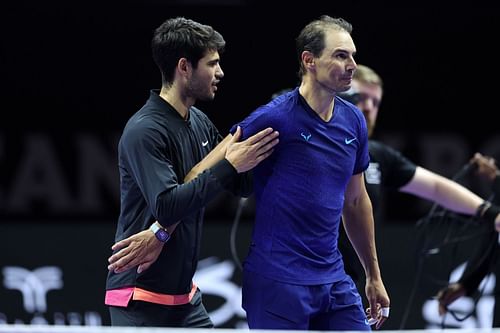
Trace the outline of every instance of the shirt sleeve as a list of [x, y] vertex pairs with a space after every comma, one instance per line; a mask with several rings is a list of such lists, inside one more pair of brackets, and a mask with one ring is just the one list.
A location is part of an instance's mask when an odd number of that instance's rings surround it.
[[369, 147], [370, 155], [374, 155], [374, 159], [379, 163], [380, 163], [383, 170], [384, 179], [383, 184], [385, 188], [393, 189], [396, 190], [407, 184], [411, 181], [416, 171], [416, 164], [411, 161], [399, 152], [391, 147], [379, 142], [370, 139]]
[[277, 120], [276, 114], [270, 107], [266, 106], [262, 106], [254, 111], [242, 121], [232, 126], [230, 130], [230, 134], [234, 134], [238, 126], [240, 126], [242, 131], [242, 135], [241, 140], [245, 140], [260, 131], [270, 127], [276, 130], [280, 131], [280, 124]]
[[236, 171], [228, 161], [224, 159], [211, 168], [202, 173], [192, 181], [183, 184], [182, 179], [178, 179], [172, 160], [173, 154], [177, 154], [165, 142], [165, 138], [157, 129], [140, 127], [132, 130], [122, 138], [123, 152], [122, 156], [123, 160], [128, 166], [127, 171], [138, 186], [152, 214], [162, 225], [167, 226], [171, 225], [202, 208], [224, 190], [224, 186], [237, 175]]

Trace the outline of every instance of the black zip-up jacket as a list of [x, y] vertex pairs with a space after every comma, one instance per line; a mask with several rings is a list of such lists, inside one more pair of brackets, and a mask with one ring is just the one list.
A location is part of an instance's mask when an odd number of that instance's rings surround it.
[[190, 107], [188, 120], [183, 119], [173, 107], [158, 95], [158, 91], [151, 91], [150, 96], [144, 106], [129, 119], [121, 136], [118, 149], [118, 162], [120, 176], [121, 208], [115, 238], [116, 242], [146, 229], [156, 220], [162, 225], [166, 227], [180, 221], [170, 240], [165, 244], [157, 261], [143, 273], [139, 274], [133, 269], [120, 273], [108, 272], [106, 290], [124, 287], [136, 286], [154, 292], [168, 294], [187, 294], [191, 289], [193, 276], [198, 263], [204, 210], [205, 205], [226, 189], [230, 189], [244, 196], [251, 192], [251, 181], [248, 174], [240, 176], [228, 161], [224, 159], [189, 182], [184, 184], [183, 180], [187, 173], [217, 145], [222, 138], [214, 125], [203, 112], [194, 107]]

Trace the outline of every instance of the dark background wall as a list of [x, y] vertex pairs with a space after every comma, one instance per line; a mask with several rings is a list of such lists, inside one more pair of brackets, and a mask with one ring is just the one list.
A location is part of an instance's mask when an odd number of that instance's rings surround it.
[[[471, 3], [464, 7], [433, 3], [406, 4], [398, 6], [367, 5], [356, 1], [340, 2], [307, 1], [307, 5], [274, 4], [274, 10], [261, 1], [130, 1], [42, 2], [27, 0], [3, 4], [0, 23], [1, 38], [0, 147], [0, 216], [18, 219], [36, 216], [40, 219], [116, 217], [118, 206], [116, 162], [116, 142], [127, 118], [140, 107], [147, 97], [149, 89], [160, 87], [160, 77], [150, 55], [149, 44], [153, 30], [168, 17], [183, 15], [212, 25], [223, 34], [227, 42], [227, 50], [221, 59], [225, 75], [214, 102], [198, 104], [209, 115], [223, 133], [257, 106], [267, 101], [274, 92], [297, 83], [294, 38], [306, 23], [322, 14], [342, 16], [354, 24], [353, 36], [358, 49], [357, 62], [372, 66], [385, 80], [385, 95], [375, 136], [400, 149], [417, 163], [451, 177], [476, 150], [500, 157], [500, 141], [497, 130], [495, 97], [497, 88], [494, 80], [498, 75], [496, 46], [499, 15], [494, 6]], [[400, 195], [391, 199], [400, 202], [389, 211], [389, 219], [414, 220], [429, 207]], [[216, 216], [227, 208], [218, 206], [218, 211], [210, 210]]]
[[[90, 277], [88, 298], [80, 300], [92, 305], [70, 307], [78, 295], [54, 292], [54, 297], [68, 297], [56, 305], [49, 300], [49, 311], [69, 323], [70, 311], [76, 312], [74, 323], [86, 322], [80, 316], [87, 310], [98, 309], [104, 314], [100, 288], [104, 288], [105, 265], [118, 211], [118, 176], [116, 164], [116, 143], [125, 122], [144, 102], [150, 89], [160, 87], [160, 77], [150, 55], [149, 43], [153, 29], [169, 17], [181, 15], [212, 25], [224, 35], [228, 46], [221, 63], [226, 75], [219, 87], [215, 101], [198, 105], [211, 117], [222, 133], [280, 89], [295, 85], [297, 64], [293, 40], [306, 23], [322, 14], [344, 17], [354, 24], [353, 36], [358, 50], [357, 61], [377, 69], [385, 81], [385, 95], [375, 136], [400, 149], [418, 164], [449, 177], [453, 176], [477, 150], [500, 158], [496, 80], [499, 76], [497, 48], [499, 13], [494, 4], [485, 5], [475, 1], [462, 6], [433, 2], [403, 3], [399, 5], [365, 4], [358, 1], [339, 2], [309, 0], [299, 5], [277, 4], [282, 9], [268, 9], [270, 2], [237, 0], [141, 1], [19, 1], [2, 3], [0, 11], [0, 223], [3, 249], [0, 264], [3, 268], [24, 267], [30, 273], [41, 267], [64, 266], [64, 280], [67, 287], [80, 286], [82, 277]], [[386, 203], [388, 228], [379, 232], [381, 261], [395, 299], [395, 320], [386, 328], [397, 328], [411, 287], [411, 281], [416, 260], [412, 255], [414, 232], [412, 225], [429, 210], [428, 204], [406, 196], [390, 194]], [[207, 212], [210, 236], [205, 240], [215, 245], [227, 244], [228, 235], [212, 231], [222, 226], [227, 229], [234, 216], [237, 202], [234, 197], [214, 199]], [[26, 316], [25, 321], [48, 319], [43, 314], [22, 308], [19, 292], [5, 287], [7, 274], [4, 270], [4, 285], [0, 299], [0, 321], [11, 321], [20, 313]], [[488, 193], [484, 186], [467, 179], [466, 183], [481, 193]], [[410, 318], [408, 327], [420, 328], [426, 325], [420, 319]], [[247, 204], [245, 211], [247, 222], [251, 223], [252, 205]], [[434, 286], [417, 295], [431, 295], [438, 289]], [[85, 312], [89, 323], [99, 317]], [[206, 256], [217, 252], [209, 249]], [[226, 246], [220, 251], [228, 255]]]

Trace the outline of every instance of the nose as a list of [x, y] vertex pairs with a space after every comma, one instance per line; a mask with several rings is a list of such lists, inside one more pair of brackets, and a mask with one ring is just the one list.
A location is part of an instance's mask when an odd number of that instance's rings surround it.
[[357, 104], [358, 108], [366, 115], [364, 116], [368, 116], [375, 111], [375, 108], [370, 98], [366, 98], [368, 99], [361, 99]]
[[348, 69], [352, 71], [355, 71], [357, 69], [357, 65], [356, 61], [355, 61], [353, 56], [350, 56], [349, 59], [347, 66]]
[[217, 65], [216, 73], [216, 77], [219, 79], [223, 78], [224, 77], [224, 73], [220, 65], [221, 64]]

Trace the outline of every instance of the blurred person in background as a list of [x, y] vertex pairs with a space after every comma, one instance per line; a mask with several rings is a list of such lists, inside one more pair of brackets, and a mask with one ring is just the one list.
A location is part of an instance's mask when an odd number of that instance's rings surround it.
[[[436, 203], [445, 208], [456, 213], [472, 216], [477, 214], [489, 220], [485, 221], [492, 225], [496, 222], [500, 222], [500, 210], [494, 204], [483, 211], [485, 200], [465, 187], [458, 183], [415, 164], [400, 152], [389, 146], [372, 138], [375, 128], [383, 95], [383, 80], [372, 68], [359, 64], [354, 74], [351, 89], [340, 95], [356, 105], [362, 112], [366, 120], [369, 138], [369, 145], [370, 163], [365, 175], [366, 188], [372, 202], [376, 224], [381, 222], [382, 214], [381, 210], [384, 191], [391, 190], [409, 194]], [[361, 268], [354, 251], [346, 238], [345, 233], [341, 233], [340, 245], [342, 254], [346, 257], [345, 264], [347, 272], [358, 282], [361, 276]]]
[[[478, 246], [475, 250], [474, 255], [469, 258], [465, 269], [459, 280], [450, 284], [438, 291], [436, 298], [439, 303], [439, 314], [443, 315], [448, 312], [448, 306], [462, 296], [472, 296], [479, 291], [479, 287], [481, 282], [489, 273], [493, 272], [497, 273], [497, 281], [495, 287], [495, 306], [493, 320], [493, 327], [500, 327], [500, 301], [497, 297], [500, 295], [499, 270], [499, 266], [497, 262], [500, 251], [499, 238], [499, 232], [489, 226], [486, 226], [483, 238], [475, 240]], [[490, 201], [495, 204], [500, 204], [500, 171], [497, 166], [496, 162], [493, 158], [476, 153], [470, 162], [476, 164], [475, 173], [485, 179], [492, 184], [493, 197]]]

